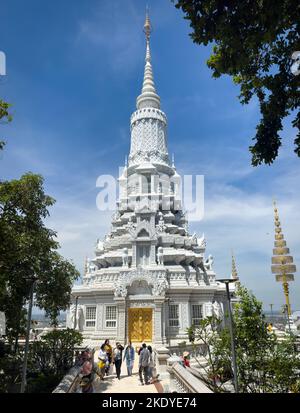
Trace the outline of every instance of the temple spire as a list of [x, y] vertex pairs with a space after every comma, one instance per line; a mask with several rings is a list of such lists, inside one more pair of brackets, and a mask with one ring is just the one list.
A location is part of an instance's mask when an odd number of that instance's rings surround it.
[[239, 286], [240, 284], [240, 282], [238, 280], [239, 279], [237, 270], [236, 265], [235, 259], [233, 251], [231, 251], [232, 259], [232, 267], [231, 278], [238, 281], [236, 281], [236, 285]]
[[137, 97], [137, 109], [147, 108], [151, 108], [151, 107], [159, 109], [160, 107], [160, 97], [157, 95], [155, 87], [151, 62], [150, 41], [150, 35], [152, 31], [152, 28], [149, 16], [148, 10], [147, 9], [145, 22], [144, 27], [144, 31], [146, 39], [146, 51], [145, 64], [143, 85], [141, 94]]
[[282, 282], [286, 303], [287, 312], [290, 317], [291, 313], [291, 310], [289, 298], [289, 282], [294, 280], [294, 274], [296, 271], [296, 267], [293, 263], [293, 257], [287, 254], [290, 254], [289, 248], [286, 247], [286, 241], [284, 240], [284, 236], [282, 232], [277, 206], [275, 201], [273, 201], [274, 208], [275, 230], [275, 237], [271, 269], [272, 273], [276, 274], [276, 281]]

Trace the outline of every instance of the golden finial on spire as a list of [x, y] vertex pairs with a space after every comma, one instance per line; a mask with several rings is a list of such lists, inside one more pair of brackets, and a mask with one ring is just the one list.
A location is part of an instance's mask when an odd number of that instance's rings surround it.
[[144, 27], [144, 32], [146, 36], [146, 40], [149, 41], [150, 35], [152, 31], [152, 28], [149, 16], [149, 8], [147, 5], [146, 12], [146, 17]]
[[273, 274], [276, 274], [276, 281], [282, 282], [286, 303], [287, 312], [290, 317], [291, 313], [291, 310], [289, 298], [289, 287], [288, 283], [294, 280], [294, 274], [296, 271], [296, 267], [293, 263], [293, 257], [287, 254], [290, 254], [289, 248], [287, 248], [283, 233], [282, 232], [277, 205], [275, 200], [273, 200], [274, 212], [275, 233], [275, 237], [271, 269]]

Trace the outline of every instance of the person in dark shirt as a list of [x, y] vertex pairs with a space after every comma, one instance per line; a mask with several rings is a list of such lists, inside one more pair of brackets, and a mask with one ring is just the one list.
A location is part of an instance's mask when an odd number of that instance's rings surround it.
[[122, 362], [122, 353], [124, 349], [124, 348], [120, 343], [116, 343], [116, 346], [113, 352], [113, 360], [115, 365], [117, 377], [120, 381], [121, 368]]
[[[139, 376], [141, 384], [142, 385], [144, 385], [145, 380], [145, 385], [149, 384], [149, 376], [148, 372], [150, 361], [150, 353], [145, 343], [142, 343], [142, 348], [139, 354]], [[143, 382], [143, 377], [144, 375], [144, 380]]]

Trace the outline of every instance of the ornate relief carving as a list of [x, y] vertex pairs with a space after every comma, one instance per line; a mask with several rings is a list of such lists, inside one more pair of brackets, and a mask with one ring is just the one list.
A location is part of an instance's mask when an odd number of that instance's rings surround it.
[[205, 261], [204, 265], [206, 270], [212, 270], [212, 268], [214, 260], [212, 255], [211, 256], [211, 253]]
[[131, 146], [129, 160], [129, 165], [141, 163], [148, 158], [150, 162], [163, 163], [170, 165], [170, 162], [167, 149], [166, 124], [165, 118], [158, 113], [150, 115], [146, 112], [139, 115], [135, 115], [132, 119], [131, 128]]
[[140, 281], [142, 280], [147, 282], [148, 284], [153, 286], [152, 292], [154, 296], [160, 296], [164, 295], [168, 287], [168, 283], [166, 277], [166, 271], [149, 271], [142, 268], [138, 268], [129, 272], [121, 272], [114, 294], [115, 294], [115, 297], [127, 297], [127, 287], [132, 285], [133, 281]]
[[130, 301], [130, 308], [134, 308], [139, 307], [143, 308], [143, 307], [147, 308], [148, 307], [154, 308], [154, 304], [152, 303], [141, 301]]
[[162, 234], [160, 233], [165, 232], [166, 228], [165, 222], [163, 216], [163, 214], [162, 213], [158, 214], [160, 215], [159, 221], [157, 225], [156, 226], [156, 230], [157, 234]]
[[136, 228], [134, 232], [134, 238], [138, 238], [139, 235], [143, 230], [147, 232], [149, 235], [150, 240], [155, 240], [156, 238], [156, 234], [152, 227], [151, 223], [145, 220], [142, 220], [136, 227]]

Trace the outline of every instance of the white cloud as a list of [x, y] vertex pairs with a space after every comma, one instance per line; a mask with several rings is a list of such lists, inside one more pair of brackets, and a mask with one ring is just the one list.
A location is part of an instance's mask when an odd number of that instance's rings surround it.
[[97, 210], [95, 202], [88, 205], [83, 195], [81, 199], [77, 197], [76, 199], [59, 194], [59, 203], [50, 209], [51, 215], [46, 222], [47, 226], [57, 231], [57, 239], [61, 246], [60, 253], [66, 258], [72, 260], [78, 269], [82, 272], [83, 268], [83, 264], [86, 256], [94, 257], [94, 249], [97, 238], [102, 239], [110, 227], [110, 221], [112, 212], [101, 212]]
[[132, 1], [124, 2], [119, 0], [115, 1], [100, 1], [88, 17], [82, 18], [79, 22], [79, 28], [77, 42], [86, 42], [98, 48], [99, 52], [103, 52], [107, 54], [105, 57], [105, 62], [110, 63], [111, 67], [118, 72], [122, 72], [130, 70], [135, 66], [142, 56], [141, 52], [144, 42], [144, 38], [141, 34], [141, 27], [143, 23], [143, 16], [139, 14]]

